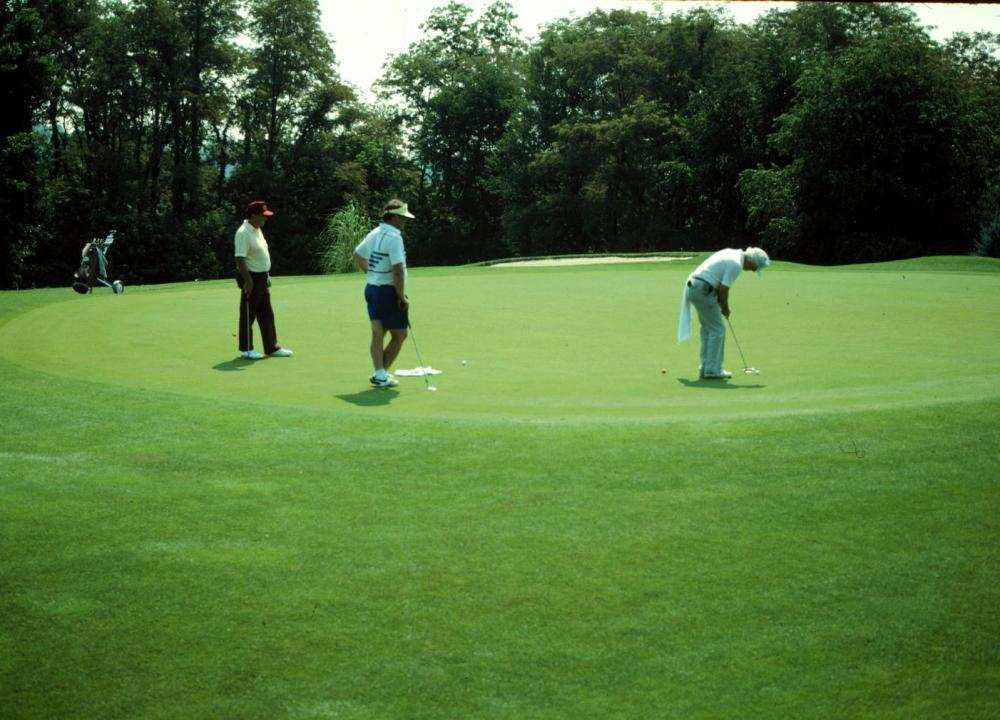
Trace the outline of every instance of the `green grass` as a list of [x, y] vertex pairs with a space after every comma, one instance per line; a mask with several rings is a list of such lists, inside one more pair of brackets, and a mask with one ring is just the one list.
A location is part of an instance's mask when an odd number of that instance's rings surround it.
[[[280, 336], [297, 356], [251, 363], [235, 359], [235, 286], [222, 282], [131, 288], [121, 297], [52, 290], [0, 294], [0, 707], [4, 718], [904, 718], [993, 718], [1000, 709], [1000, 482], [1000, 347], [1000, 280], [990, 262], [929, 259], [891, 272], [779, 265], [759, 279], [747, 273], [733, 289], [733, 321], [749, 360], [764, 372], [725, 383], [696, 383], [697, 345], [674, 343], [680, 284], [692, 263], [543, 268], [418, 269], [411, 272], [413, 319], [424, 360], [445, 371], [428, 394], [419, 378], [401, 378], [398, 390], [370, 390], [360, 276], [276, 279], [273, 291]], [[730, 342], [728, 368], [739, 370], [739, 356]], [[400, 366], [418, 364], [408, 345]]]
[[970, 256], [931, 256], [904, 260], [828, 267], [802, 265], [790, 263], [778, 263], [778, 265], [804, 270], [814, 270], [822, 272], [833, 270], [840, 272], [884, 272], [897, 273], [933, 271], [938, 272], [985, 273], [1000, 273], [1000, 259]]

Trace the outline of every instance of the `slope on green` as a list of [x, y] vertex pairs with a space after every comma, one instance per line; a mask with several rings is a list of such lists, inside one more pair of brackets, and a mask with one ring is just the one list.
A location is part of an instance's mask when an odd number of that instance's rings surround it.
[[[0, 344], [17, 363], [56, 375], [106, 381], [131, 388], [229, 400], [240, 394], [287, 406], [366, 413], [368, 404], [392, 402], [394, 416], [537, 422], [648, 422], [721, 416], [752, 416], [880, 407], [984, 397], [996, 389], [996, 377], [981, 371], [995, 345], [1000, 317], [982, 304], [998, 282], [993, 276], [921, 274], [918, 278], [834, 271], [819, 273], [771, 272], [762, 280], [748, 273], [734, 289], [734, 324], [750, 363], [765, 370], [759, 378], [740, 379], [722, 388], [741, 391], [738, 400], [728, 392], [693, 392], [690, 385], [697, 380], [697, 342], [678, 346], [674, 341], [680, 289], [690, 264], [649, 269], [630, 266], [597, 269], [480, 268], [417, 272], [412, 284], [414, 330], [427, 362], [443, 370], [441, 397], [426, 398], [417, 393], [377, 392], [369, 388], [368, 332], [359, 276], [277, 279], [272, 291], [281, 339], [299, 353], [293, 361], [252, 363], [235, 359], [235, 291], [230, 281], [130, 290], [127, 298], [106, 294], [52, 303], [13, 319], [0, 333]], [[418, 365], [411, 344], [400, 359], [402, 367]], [[735, 344], [730, 342], [729, 365], [740, 370]], [[421, 386], [420, 379], [408, 379], [402, 390]]]
[[[553, 269], [475, 268], [412, 271], [413, 320], [424, 359], [444, 371], [428, 394], [419, 378], [401, 378], [398, 390], [370, 390], [360, 278], [277, 278], [273, 289], [280, 334], [297, 356], [252, 363], [235, 359], [234, 286], [219, 282], [129, 289], [123, 297], [48, 291], [0, 294], [0, 705], [11, 718], [75, 717], [408, 718], [991, 717], [1000, 703], [1000, 565], [997, 558], [1000, 279], [989, 273], [919, 272], [919, 277], [836, 269], [799, 272], [792, 266], [742, 278], [733, 291], [733, 321], [749, 360], [764, 372], [725, 383], [695, 383], [697, 344], [673, 342], [680, 285], [690, 263]], [[740, 369], [735, 347], [729, 344], [729, 369]], [[417, 365], [410, 347], [401, 365]]]
[[830, 267], [814, 266], [789, 263], [778, 263], [778, 265], [799, 270], [813, 270], [824, 272], [832, 269], [843, 272], [888, 272], [892, 273], [923, 272], [1000, 273], [1000, 258], [990, 258], [964, 255], [962, 256], [929, 256], [910, 259], [872, 263], [861, 263]]

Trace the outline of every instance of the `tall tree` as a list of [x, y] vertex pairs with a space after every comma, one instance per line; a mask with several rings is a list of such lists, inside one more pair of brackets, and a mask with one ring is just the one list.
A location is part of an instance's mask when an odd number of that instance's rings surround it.
[[265, 197], [280, 210], [271, 231], [282, 238], [281, 271], [312, 272], [317, 268], [318, 256], [317, 239], [328, 214], [356, 193], [363, 194], [364, 178], [347, 165], [348, 159], [337, 154], [333, 140], [340, 115], [354, 102], [354, 92], [340, 80], [330, 39], [321, 31], [319, 6], [316, 0], [252, 0], [248, 3], [253, 46], [248, 54], [248, 74], [240, 89], [236, 123], [243, 141], [227, 191], [234, 207], [255, 196]]
[[317, 0], [249, 0], [250, 24], [256, 46], [252, 52], [241, 129], [247, 141], [248, 155], [256, 153], [269, 171], [274, 169], [279, 149], [284, 142], [290, 142], [295, 119], [304, 115], [306, 105], [329, 86], [337, 84], [334, 53], [329, 40], [320, 28], [320, 12]]
[[984, 126], [988, 128], [987, 141], [981, 149], [988, 169], [986, 183], [977, 210], [979, 229], [979, 236], [974, 239], [975, 252], [1000, 258], [1000, 33], [977, 32], [973, 33], [956, 33], [946, 45], [946, 51], [958, 70], [963, 91], [978, 111]]
[[469, 7], [453, 2], [434, 10], [422, 26], [426, 36], [390, 61], [380, 84], [384, 98], [397, 98], [403, 102], [403, 117], [412, 135], [415, 159], [421, 170], [416, 200], [424, 219], [414, 230], [414, 256], [419, 262], [468, 261], [496, 255], [502, 245], [501, 227], [502, 203], [493, 183], [501, 163], [500, 143], [511, 115], [522, 102], [521, 61], [524, 49], [512, 8], [507, 2], [494, 2], [475, 20]]
[[848, 262], [928, 254], [967, 253], [976, 232], [976, 210], [989, 173], [990, 121], [959, 83], [955, 67], [921, 30], [900, 26], [834, 57], [825, 57], [806, 70], [796, 84], [796, 98], [790, 110], [779, 120], [773, 143], [790, 158], [802, 238], [796, 257], [820, 262]]
[[4, 0], [0, 5], [0, 104], [3, 108], [0, 118], [0, 213], [4, 218], [6, 228], [0, 244], [0, 287], [18, 287], [23, 279], [24, 264], [35, 248], [38, 231], [38, 208], [37, 149], [33, 126], [44, 101], [51, 71], [47, 56], [50, 47], [43, 33], [42, 19], [32, 3], [19, 0]]
[[172, 143], [174, 163], [173, 174], [173, 208], [177, 216], [187, 213], [197, 215], [203, 194], [201, 183], [204, 138], [209, 127], [218, 127], [220, 113], [225, 116], [230, 98], [227, 83], [235, 74], [238, 55], [234, 40], [243, 25], [239, 12], [239, 0], [180, 0], [175, 5], [181, 44], [180, 69], [177, 86], [170, 100], [173, 134]]
[[727, 49], [728, 26], [717, 13], [699, 10], [669, 17], [629, 11], [596, 12], [579, 19], [557, 21], [546, 27], [528, 56], [527, 103], [504, 142], [506, 154], [517, 161], [508, 163], [502, 185], [508, 204], [504, 222], [512, 248], [520, 252], [586, 252], [610, 249], [663, 249], [687, 244], [692, 229], [696, 175], [688, 139], [690, 132], [686, 111], [692, 99]]

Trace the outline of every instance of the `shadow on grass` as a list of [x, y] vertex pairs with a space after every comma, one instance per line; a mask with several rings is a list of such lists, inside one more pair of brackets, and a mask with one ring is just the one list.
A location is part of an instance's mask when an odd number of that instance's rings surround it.
[[214, 370], [226, 372], [237, 371], [241, 371], [253, 365], [257, 361], [251, 360], [239, 356], [227, 361], [221, 362], [213, 366]]
[[684, 378], [678, 378], [678, 382], [688, 387], [704, 389], [727, 389], [731, 390], [742, 389], [763, 389], [766, 385], [756, 384], [749, 385], [741, 384], [733, 384], [726, 380], [717, 379], [715, 380], [695, 380]]
[[391, 388], [371, 388], [364, 391], [352, 394], [343, 394], [335, 396], [346, 402], [360, 406], [374, 406], [387, 405], [399, 395], [399, 391]]

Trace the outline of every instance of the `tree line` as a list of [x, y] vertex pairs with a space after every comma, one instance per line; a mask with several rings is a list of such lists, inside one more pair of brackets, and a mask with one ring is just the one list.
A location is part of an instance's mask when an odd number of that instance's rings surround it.
[[386, 62], [375, 102], [366, 102], [339, 76], [332, 42], [322, 31], [317, 0], [0, 0], [0, 95], [0, 208], [8, 227], [0, 246], [0, 287], [66, 284], [86, 239], [116, 230], [115, 274], [132, 283], [222, 277], [232, 273], [232, 236], [246, 202], [262, 196], [279, 212], [268, 226], [280, 274], [317, 272], [327, 248], [329, 219], [345, 207], [372, 220], [387, 197], [404, 197], [420, 219], [408, 228], [408, 251], [413, 264], [450, 264], [521, 255], [712, 248], [754, 242], [778, 258], [823, 263], [870, 261], [929, 254], [1000, 254], [1000, 34], [962, 32], [939, 44], [901, 4], [808, 3], [769, 12], [750, 25], [739, 25], [722, 9], [693, 8], [673, 14], [617, 10], [552, 21], [528, 42], [509, 3], [496, 1], [479, 15], [457, 1], [440, 6], [422, 23], [422, 38]]

